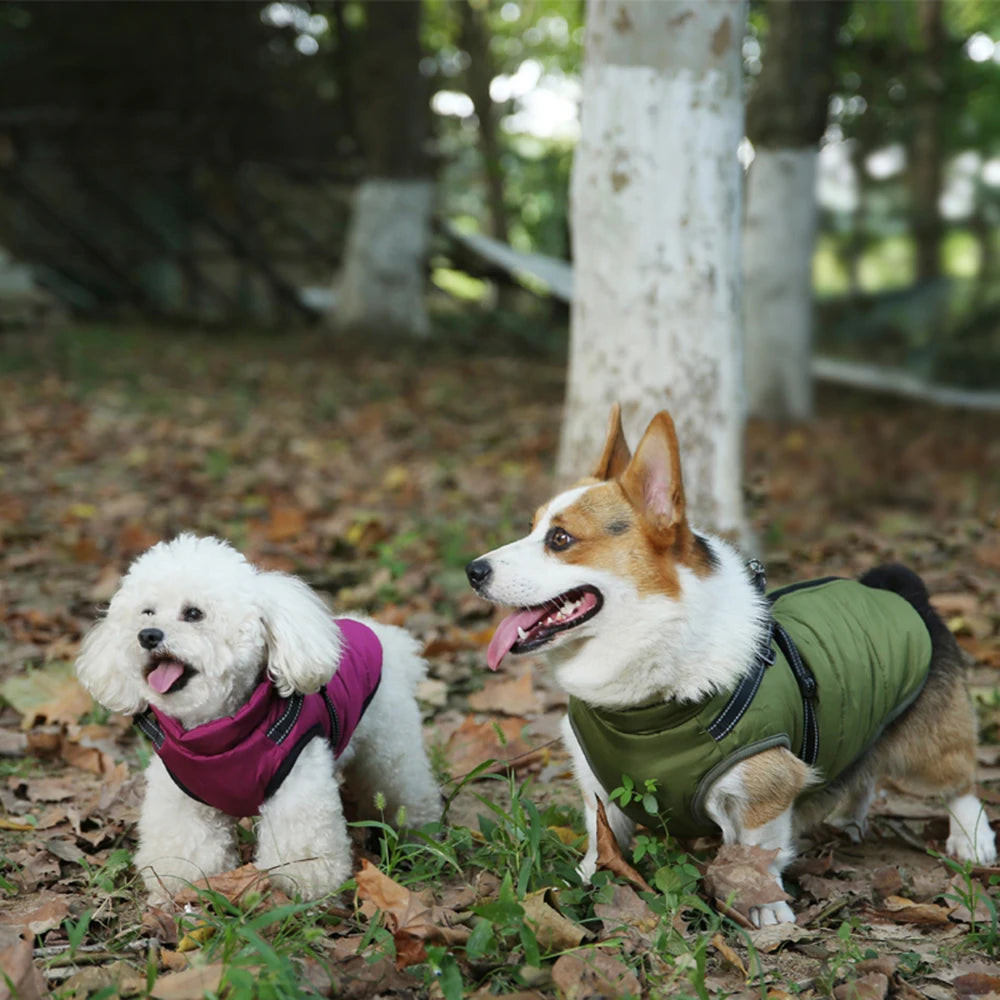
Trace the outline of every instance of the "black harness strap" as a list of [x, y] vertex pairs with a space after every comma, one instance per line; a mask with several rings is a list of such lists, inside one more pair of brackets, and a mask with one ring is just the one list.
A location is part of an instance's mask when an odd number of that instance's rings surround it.
[[[331, 729], [329, 740], [331, 746], [335, 748], [338, 745], [340, 737], [340, 723], [338, 714], [325, 685], [321, 688], [321, 692], [331, 723]], [[367, 700], [364, 707], [367, 708]]]
[[303, 706], [304, 696], [300, 694], [295, 694], [287, 700], [287, 704], [284, 710], [267, 731], [266, 737], [276, 744], [282, 743], [288, 736], [292, 730]]
[[165, 737], [162, 730], [151, 712], [146, 712], [134, 717], [133, 722], [154, 744], [158, 750], [163, 745]]
[[813, 674], [804, 663], [794, 642], [783, 627], [775, 622], [774, 629], [775, 638], [787, 660], [802, 694], [803, 706], [803, 739], [799, 757], [811, 767], [816, 763], [819, 753], [819, 738], [818, 723], [814, 703], [817, 693], [817, 685]]
[[776, 655], [771, 646], [771, 628], [769, 627], [766, 635], [755, 655], [755, 660], [751, 669], [743, 676], [723, 710], [706, 728], [709, 734], [718, 742], [730, 733], [748, 709], [759, 688], [766, 670], [775, 661]]
[[[718, 742], [730, 733], [748, 709], [759, 688], [766, 670], [775, 660], [777, 655], [771, 644], [773, 637], [788, 662], [802, 695], [803, 705], [803, 740], [799, 757], [810, 766], [815, 765], [819, 752], [819, 733], [814, 701], [817, 694], [817, 686], [814, 676], [802, 659], [794, 642], [783, 627], [772, 618], [752, 666], [743, 676], [723, 710], [707, 728], [708, 733]], [[761, 562], [755, 559], [746, 564], [756, 589], [763, 595], [766, 587], [765, 568]], [[799, 585], [794, 585], [769, 595], [771, 601]]]

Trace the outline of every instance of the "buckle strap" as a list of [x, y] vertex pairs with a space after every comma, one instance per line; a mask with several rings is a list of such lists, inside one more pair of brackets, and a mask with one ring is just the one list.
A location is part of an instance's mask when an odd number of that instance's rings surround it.
[[[325, 684], [320, 690], [329, 716], [331, 727], [329, 738], [329, 743], [333, 747], [335, 752], [340, 740], [340, 723], [337, 711]], [[364, 706], [367, 707], [367, 700]]]
[[165, 735], [152, 713], [148, 711], [134, 717], [134, 723], [153, 743], [158, 751], [163, 745], [165, 739]]
[[815, 765], [819, 752], [819, 734], [814, 702], [818, 690], [814, 675], [804, 663], [794, 642], [784, 628], [775, 621], [774, 630], [775, 638], [786, 658], [801, 692], [803, 703], [803, 740], [799, 757], [810, 766]]
[[763, 595], [766, 590], [766, 572], [764, 564], [759, 560], [755, 558], [748, 561], [746, 566], [751, 575], [753, 585], [759, 594]]
[[304, 698], [303, 694], [295, 694], [287, 700], [286, 708], [267, 731], [266, 735], [269, 740], [276, 744], [282, 743], [290, 734], [297, 720], [303, 706]]
[[730, 733], [748, 709], [759, 688], [766, 670], [775, 661], [776, 655], [771, 646], [772, 627], [770, 625], [756, 653], [753, 667], [744, 674], [722, 712], [705, 728], [717, 743]]

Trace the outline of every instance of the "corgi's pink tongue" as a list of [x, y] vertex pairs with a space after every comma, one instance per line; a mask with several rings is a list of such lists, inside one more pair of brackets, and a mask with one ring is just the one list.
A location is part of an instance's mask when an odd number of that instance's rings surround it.
[[162, 660], [156, 666], [147, 676], [147, 681], [152, 689], [161, 694], [167, 693], [174, 684], [180, 679], [184, 672], [184, 665], [177, 660]]
[[487, 662], [490, 670], [496, 670], [505, 656], [518, 641], [520, 637], [519, 630], [527, 631], [541, 620], [547, 613], [545, 609], [536, 608], [519, 611], [505, 618], [498, 626], [489, 644], [487, 651]]

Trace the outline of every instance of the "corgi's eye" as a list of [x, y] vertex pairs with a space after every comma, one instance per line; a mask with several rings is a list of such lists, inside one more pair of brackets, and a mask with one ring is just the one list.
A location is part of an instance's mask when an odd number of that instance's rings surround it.
[[577, 540], [564, 529], [560, 527], [553, 527], [547, 534], [545, 540], [546, 547], [553, 551], [560, 552], [569, 548]]
[[186, 606], [182, 612], [182, 619], [186, 622], [198, 622], [204, 618], [204, 614], [201, 609], [193, 606]]

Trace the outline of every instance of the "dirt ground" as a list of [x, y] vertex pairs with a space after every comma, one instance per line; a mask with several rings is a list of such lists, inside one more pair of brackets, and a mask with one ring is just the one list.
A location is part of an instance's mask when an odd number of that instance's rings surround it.
[[[361, 609], [410, 629], [424, 643], [431, 674], [421, 692], [429, 746], [442, 769], [457, 779], [488, 758], [507, 758], [541, 803], [576, 804], [565, 755], [556, 738], [563, 699], [541, 659], [509, 660], [495, 677], [485, 671], [485, 647], [498, 617], [469, 591], [462, 569], [467, 559], [523, 532], [550, 489], [562, 404], [563, 366], [525, 356], [470, 356], [444, 351], [363, 353], [332, 347], [316, 332], [273, 337], [83, 330], [0, 344], [0, 927], [0, 968], [26, 922], [35, 931], [33, 963], [47, 968], [41, 948], [66, 942], [66, 922], [92, 909], [90, 939], [102, 944], [143, 918], [134, 896], [122, 894], [139, 795], [140, 748], [128, 721], [97, 716], [70, 676], [80, 638], [134, 555], [180, 530], [222, 534], [263, 565], [300, 574], [340, 609]], [[854, 575], [876, 562], [899, 560], [921, 572], [969, 659], [982, 727], [981, 793], [998, 823], [1000, 797], [1000, 416], [935, 409], [825, 388], [814, 420], [794, 427], [750, 422], [746, 448], [747, 507], [772, 586], [816, 575]], [[856, 996], [974, 996], [1000, 993], [996, 908], [963, 909], [963, 879], [926, 850], [941, 847], [947, 825], [941, 803], [919, 803], [891, 790], [877, 802], [871, 839], [860, 847], [829, 830], [803, 855], [791, 883], [800, 917], [795, 939], [758, 935], [755, 951], [776, 995], [824, 994], [827, 971], [853, 961]], [[711, 948], [708, 992], [743, 992], [754, 975], [746, 941], [738, 935]], [[473, 783], [452, 806], [452, 822], [474, 827], [484, 787]], [[593, 984], [573, 990], [557, 975], [529, 995], [614, 995]], [[381, 987], [386, 996], [421, 990], [406, 976]]]

